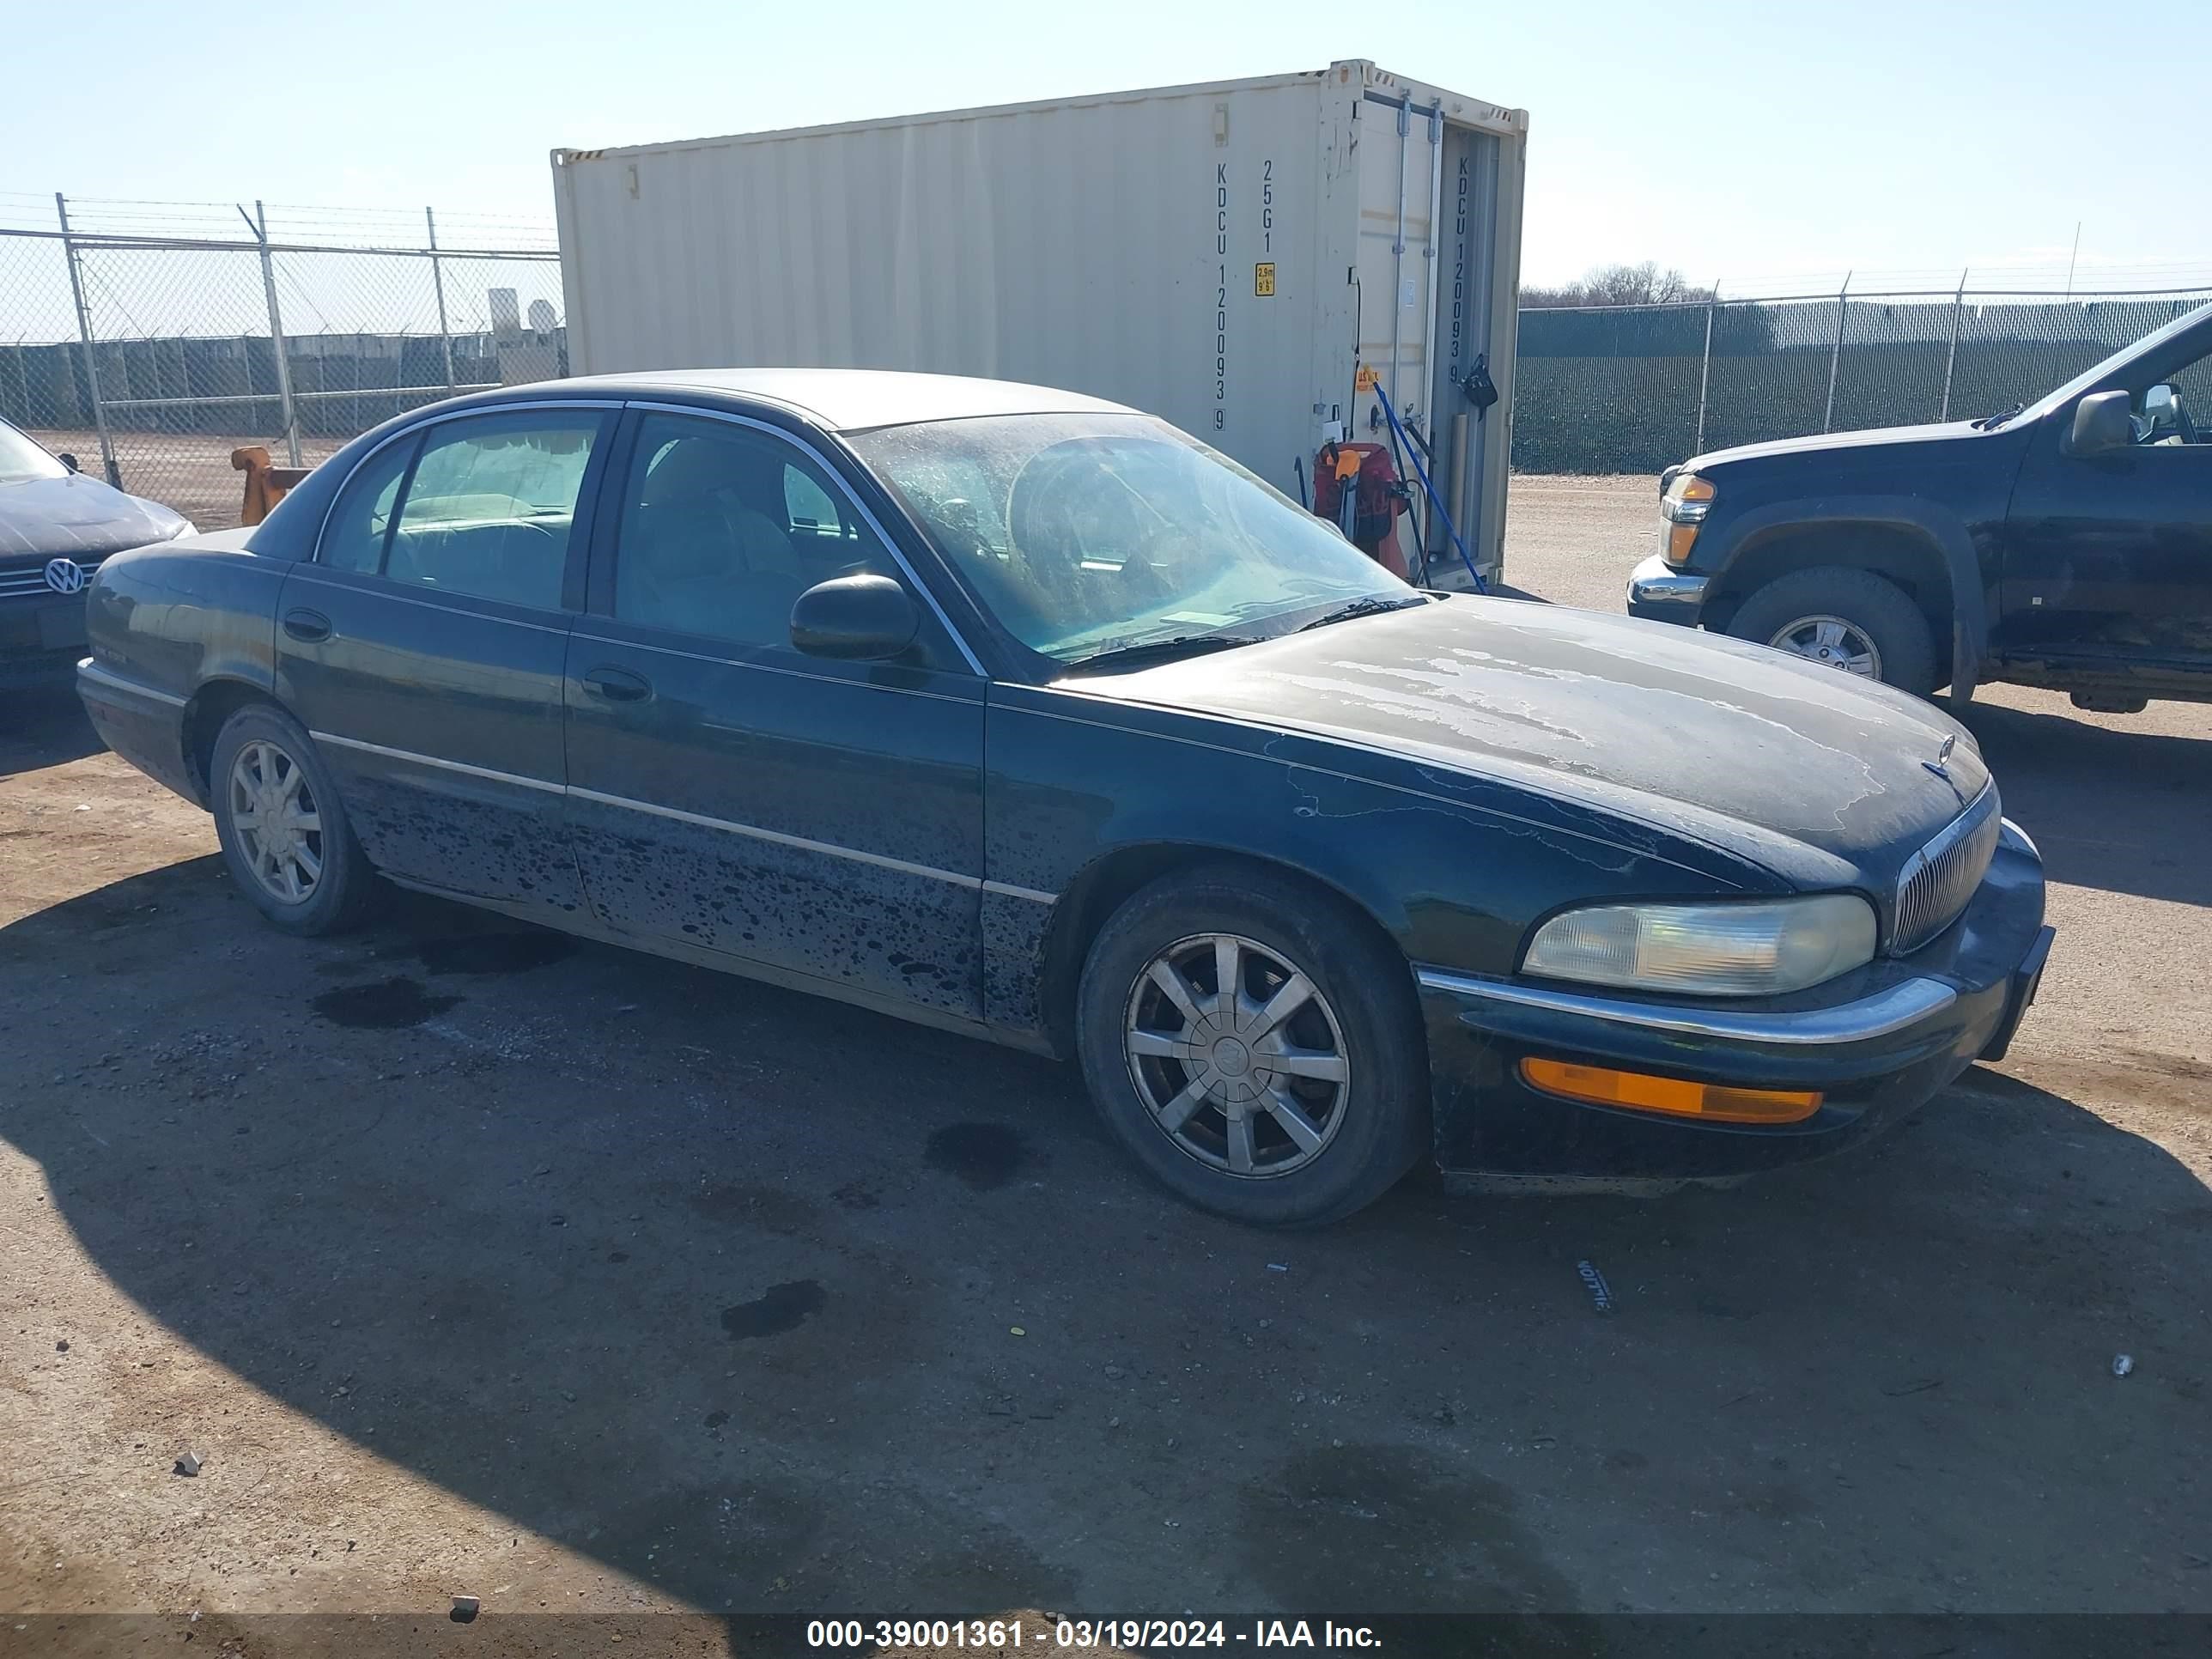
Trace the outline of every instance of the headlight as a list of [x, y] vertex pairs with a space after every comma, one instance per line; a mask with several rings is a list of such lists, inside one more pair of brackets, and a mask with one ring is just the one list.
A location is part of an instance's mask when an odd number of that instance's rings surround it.
[[1721, 996], [1773, 995], [1815, 985], [1872, 960], [1876, 940], [1876, 919], [1871, 906], [1856, 895], [1833, 894], [1772, 901], [1698, 904], [1596, 905], [1564, 912], [1539, 927], [1522, 963], [1526, 974], [1628, 988]]

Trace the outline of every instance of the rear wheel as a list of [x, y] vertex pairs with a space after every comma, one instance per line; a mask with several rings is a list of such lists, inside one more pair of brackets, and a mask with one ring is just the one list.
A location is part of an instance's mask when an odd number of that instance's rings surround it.
[[1164, 878], [1134, 895], [1109, 920], [1094, 944], [1079, 988], [1078, 1046], [1092, 1096], [1110, 1128], [1143, 1165], [1188, 1202], [1240, 1220], [1270, 1225], [1316, 1224], [1351, 1213], [1385, 1191], [1418, 1159], [1429, 1137], [1425, 1048], [1407, 964], [1357, 912], [1335, 897], [1267, 872], [1224, 866]]
[[1731, 618], [1727, 631], [1735, 636], [1790, 652], [1808, 660], [1926, 696], [1941, 684], [1933, 630], [1913, 599], [1893, 583], [1869, 571], [1841, 567], [1820, 567], [1782, 576], [1750, 593]]
[[315, 935], [339, 930], [357, 919], [373, 886], [373, 874], [350, 830], [334, 784], [307, 732], [290, 717], [270, 704], [250, 704], [233, 713], [218, 734], [209, 773], [221, 851], [234, 880], [273, 925], [289, 933]]

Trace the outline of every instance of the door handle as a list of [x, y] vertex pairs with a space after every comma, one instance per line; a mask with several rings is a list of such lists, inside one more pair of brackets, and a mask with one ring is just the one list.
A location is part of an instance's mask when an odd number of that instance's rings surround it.
[[626, 702], [643, 701], [651, 696], [651, 683], [636, 674], [617, 667], [602, 666], [589, 671], [580, 677], [584, 686], [611, 701]]
[[319, 642], [330, 639], [333, 627], [327, 617], [313, 610], [296, 609], [285, 613], [283, 621], [283, 630], [293, 639], [305, 642]]

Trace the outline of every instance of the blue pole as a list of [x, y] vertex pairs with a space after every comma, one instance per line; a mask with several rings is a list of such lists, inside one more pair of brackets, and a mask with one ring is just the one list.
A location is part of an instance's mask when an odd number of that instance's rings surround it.
[[1452, 543], [1459, 553], [1478, 594], [1488, 592], [1465, 544], [1422, 463], [1418, 447], [1408, 439], [1389, 398], [1378, 381], [1373, 389], [1401, 447], [1411, 460], [1428, 498], [1444, 524]]

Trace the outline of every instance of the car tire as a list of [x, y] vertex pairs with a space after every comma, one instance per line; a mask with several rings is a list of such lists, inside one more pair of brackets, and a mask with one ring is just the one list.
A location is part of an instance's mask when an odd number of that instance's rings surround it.
[[1821, 567], [1786, 574], [1752, 592], [1730, 618], [1726, 631], [1735, 637], [1789, 651], [1813, 661], [1814, 640], [1826, 624], [1840, 624], [1839, 652], [1856, 655], [1856, 645], [1870, 646], [1875, 660], [1875, 678], [1917, 696], [1929, 696], [1948, 677], [1940, 673], [1935, 639], [1927, 619], [1910, 596], [1892, 582], [1869, 571], [1840, 567]]
[[[1408, 965], [1366, 917], [1332, 893], [1267, 870], [1225, 863], [1163, 878], [1131, 896], [1106, 922], [1091, 947], [1078, 990], [1076, 1042], [1090, 1091], [1109, 1128], [1146, 1169], [1189, 1204], [1237, 1220], [1268, 1227], [1313, 1226], [1340, 1218], [1371, 1202], [1407, 1173], [1431, 1142], [1426, 1046]], [[1226, 1018], [1218, 1005], [1222, 939], [1233, 940], [1240, 998]], [[1179, 1004], [1155, 970], [1164, 964], [1186, 1000]], [[1167, 1121], [1200, 1092], [1204, 1099], [1172, 1128]], [[1283, 995], [1300, 975], [1312, 994]]]
[[334, 781], [308, 735], [297, 721], [271, 704], [248, 704], [229, 716], [217, 736], [210, 767], [210, 792], [222, 853], [232, 879], [274, 927], [288, 933], [313, 937], [340, 931], [360, 920], [374, 889], [374, 875], [349, 828]]

